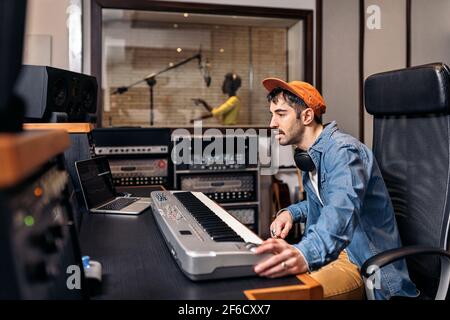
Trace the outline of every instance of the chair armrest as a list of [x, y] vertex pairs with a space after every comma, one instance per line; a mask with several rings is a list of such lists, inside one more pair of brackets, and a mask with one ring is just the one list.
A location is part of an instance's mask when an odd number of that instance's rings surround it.
[[364, 277], [368, 277], [372, 274], [368, 274], [367, 272], [368, 266], [375, 265], [381, 268], [388, 264], [407, 257], [410, 256], [422, 254], [429, 254], [436, 255], [445, 256], [450, 260], [450, 253], [442, 249], [438, 248], [422, 246], [409, 246], [385, 251], [370, 258], [363, 264], [361, 268], [361, 272]]
[[429, 255], [437, 255], [444, 259], [445, 262], [441, 264], [441, 274], [438, 292], [436, 296], [436, 300], [443, 300], [446, 296], [450, 278], [450, 253], [440, 248], [421, 246], [408, 246], [410, 247], [405, 247], [389, 250], [376, 255], [368, 259], [361, 267], [361, 275], [363, 276], [366, 286], [366, 291], [368, 298], [374, 299], [374, 295], [373, 288], [370, 288], [367, 284], [372, 282], [371, 278], [377, 269], [379, 269], [393, 262], [410, 256], [426, 254]]

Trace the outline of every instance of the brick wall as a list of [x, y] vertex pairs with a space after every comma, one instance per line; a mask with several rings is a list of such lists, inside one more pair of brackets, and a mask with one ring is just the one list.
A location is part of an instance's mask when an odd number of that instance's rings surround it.
[[[209, 48], [202, 51], [211, 64], [211, 85], [208, 89], [204, 82], [196, 60], [160, 75], [154, 88], [154, 126], [184, 126], [189, 125], [189, 120], [201, 116], [204, 111], [202, 107], [193, 105], [192, 98], [202, 98], [212, 106], [217, 106], [226, 100], [227, 96], [223, 94], [221, 89], [224, 77], [227, 72], [236, 72], [242, 79], [242, 86], [237, 93], [243, 103], [238, 124], [267, 126], [270, 119], [265, 89], [260, 85], [263, 78], [271, 76], [286, 78], [286, 29], [227, 26], [191, 25], [192, 28], [210, 29]], [[185, 49], [179, 53], [173, 48], [168, 49], [137, 47], [109, 47], [107, 54], [107, 72], [106, 79], [110, 93], [120, 86], [127, 85], [144, 77], [148, 74], [164, 69], [171, 63], [177, 63], [197, 53], [194, 49]], [[136, 125], [145, 126], [149, 124], [149, 88], [145, 83], [135, 86], [123, 95], [111, 95], [103, 101], [110, 104], [103, 113], [103, 126], [125, 126]], [[205, 120], [204, 125], [221, 125], [216, 118]], [[253, 71], [253, 89], [249, 83], [249, 73], [251, 67]]]

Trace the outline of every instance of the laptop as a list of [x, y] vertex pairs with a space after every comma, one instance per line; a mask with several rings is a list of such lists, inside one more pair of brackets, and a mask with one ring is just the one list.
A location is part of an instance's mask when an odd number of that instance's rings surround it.
[[117, 214], [136, 215], [141, 213], [151, 205], [151, 198], [133, 197], [124, 197], [117, 194], [113, 184], [112, 176], [108, 161], [106, 157], [97, 157], [90, 159], [75, 162], [76, 169], [85, 203], [90, 212], [97, 213], [106, 213]]

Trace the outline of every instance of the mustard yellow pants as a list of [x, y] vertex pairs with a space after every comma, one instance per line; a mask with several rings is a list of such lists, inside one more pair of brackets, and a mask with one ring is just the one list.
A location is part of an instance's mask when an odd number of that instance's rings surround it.
[[318, 270], [311, 273], [309, 275], [322, 285], [324, 293], [324, 299], [335, 300], [360, 300], [365, 298], [365, 293], [364, 284], [358, 267], [350, 261], [345, 250], [343, 250], [339, 256], [338, 259], [332, 262]]

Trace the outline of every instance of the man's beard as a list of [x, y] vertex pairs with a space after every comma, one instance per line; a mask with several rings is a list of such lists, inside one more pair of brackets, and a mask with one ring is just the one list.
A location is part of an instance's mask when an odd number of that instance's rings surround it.
[[305, 126], [301, 123], [300, 123], [299, 127], [296, 127], [296, 130], [288, 135], [283, 131], [281, 130], [278, 131], [283, 134], [284, 140], [283, 138], [279, 139], [279, 141], [280, 145], [284, 146], [289, 145], [296, 145], [300, 144], [303, 139], [304, 134], [305, 130]]

